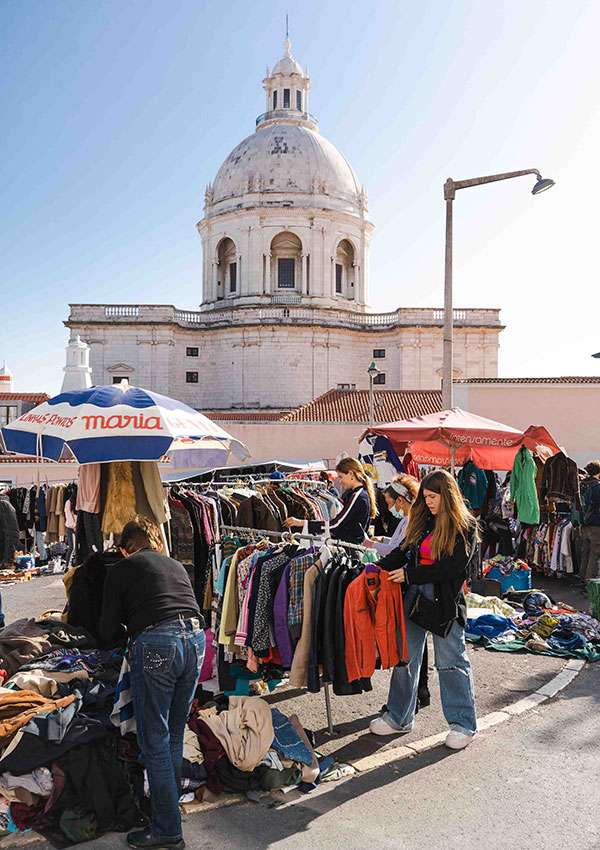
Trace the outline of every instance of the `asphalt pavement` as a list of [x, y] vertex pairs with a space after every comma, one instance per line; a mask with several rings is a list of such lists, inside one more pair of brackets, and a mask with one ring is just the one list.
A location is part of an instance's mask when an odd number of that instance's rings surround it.
[[[302, 847], [323, 846], [328, 840], [343, 841], [347, 848], [453, 848], [485, 840], [488, 848], [513, 848], [515, 841], [530, 843], [531, 834], [524, 829], [529, 817], [535, 823], [548, 819], [543, 831], [534, 833], [545, 847], [600, 848], [596, 813], [600, 805], [600, 787], [597, 763], [599, 740], [596, 727], [600, 679], [600, 665], [590, 665], [563, 694], [532, 711], [480, 734], [466, 751], [454, 754], [442, 747], [358, 775], [349, 780], [325, 785], [307, 796], [279, 794], [265, 798], [258, 804], [243, 803], [186, 815], [186, 837], [192, 850], [218, 846], [222, 850], [231, 848]], [[431, 706], [418, 713], [412, 735], [380, 740], [368, 732], [369, 720], [377, 715], [388, 694], [389, 670], [375, 673], [372, 692], [354, 697], [331, 697], [335, 734], [328, 735], [324, 697], [282, 687], [267, 698], [285, 713], [297, 713], [305, 727], [315, 730], [318, 749], [343, 761], [355, 761], [366, 756], [405, 745], [447, 729], [441, 712], [435, 671], [430, 669]], [[529, 654], [492, 652], [469, 644], [469, 656], [473, 666], [479, 717], [497, 710], [540, 688], [563, 668], [564, 659]], [[8, 621], [23, 616], [39, 616], [40, 612], [65, 604], [61, 576], [51, 576], [3, 589], [3, 605]], [[586, 609], [586, 599], [573, 583], [536, 577], [536, 583], [558, 600]], [[121, 837], [113, 834], [81, 846], [100, 849], [120, 847]], [[3, 847], [14, 847], [37, 838], [33, 835], [3, 841]], [[563, 822], [572, 826], [571, 836], [578, 836], [575, 844], [559, 842], [570, 832]], [[36, 847], [44, 850], [52, 845], [36, 840]]]

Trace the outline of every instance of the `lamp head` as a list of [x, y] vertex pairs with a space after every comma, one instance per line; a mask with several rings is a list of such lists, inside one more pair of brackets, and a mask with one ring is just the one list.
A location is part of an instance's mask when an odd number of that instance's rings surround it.
[[369, 367], [367, 371], [370, 377], [375, 377], [380, 371], [376, 365], [374, 361], [373, 361]]
[[540, 175], [538, 175], [538, 178], [532, 190], [532, 194], [535, 195], [545, 191], [555, 185], [555, 181], [551, 179], [545, 179]]

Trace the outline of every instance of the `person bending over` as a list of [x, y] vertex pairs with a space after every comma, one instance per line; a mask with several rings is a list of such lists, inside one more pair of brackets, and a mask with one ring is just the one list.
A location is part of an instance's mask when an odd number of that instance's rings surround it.
[[100, 626], [101, 638], [108, 643], [128, 634], [131, 687], [141, 759], [148, 773], [152, 816], [149, 828], [128, 833], [127, 842], [134, 848], [184, 848], [179, 801], [181, 794], [181, 777], [184, 733], [203, 660], [205, 644], [204, 623], [186, 570], [179, 562], [162, 554], [162, 541], [159, 528], [147, 518], [138, 515], [124, 527], [121, 537], [120, 548], [124, 558], [110, 569], [105, 580]]

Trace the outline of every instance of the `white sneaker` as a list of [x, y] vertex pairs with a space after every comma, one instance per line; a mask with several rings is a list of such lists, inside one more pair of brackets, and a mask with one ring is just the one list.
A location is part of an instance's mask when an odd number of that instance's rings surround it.
[[472, 740], [474, 736], [458, 730], [451, 730], [448, 734], [445, 740], [445, 745], [451, 749], [458, 750], [467, 747]]
[[399, 730], [391, 726], [382, 716], [371, 721], [369, 727], [371, 733], [381, 736], [385, 736], [407, 734], [413, 729], [409, 729]]

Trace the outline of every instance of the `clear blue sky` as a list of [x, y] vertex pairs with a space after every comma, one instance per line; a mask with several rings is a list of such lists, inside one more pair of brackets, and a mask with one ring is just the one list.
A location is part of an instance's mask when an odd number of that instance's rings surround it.
[[[465, 0], [290, 2], [291, 51], [312, 76], [311, 110], [319, 117], [321, 132], [342, 150], [367, 188], [375, 230], [371, 258], [371, 304], [375, 310], [442, 305], [444, 246], [443, 181], [535, 167], [557, 181], [555, 189], [534, 198], [527, 178], [459, 192], [455, 204], [455, 307], [501, 307], [504, 324], [500, 361], [501, 375], [598, 374], [600, 363], [589, 356], [600, 348], [597, 254], [600, 133], [598, 40], [600, 3], [582, 0]], [[204, 189], [232, 148], [253, 130], [255, 117], [265, 109], [261, 78], [283, 52], [285, 7], [270, 0], [4, 0], [0, 9], [0, 84], [3, 124], [0, 162], [1, 358], [7, 357], [18, 390], [58, 391], [61, 381], [69, 302], [168, 303], [195, 310], [201, 299], [201, 242], [194, 225], [202, 216]]]

